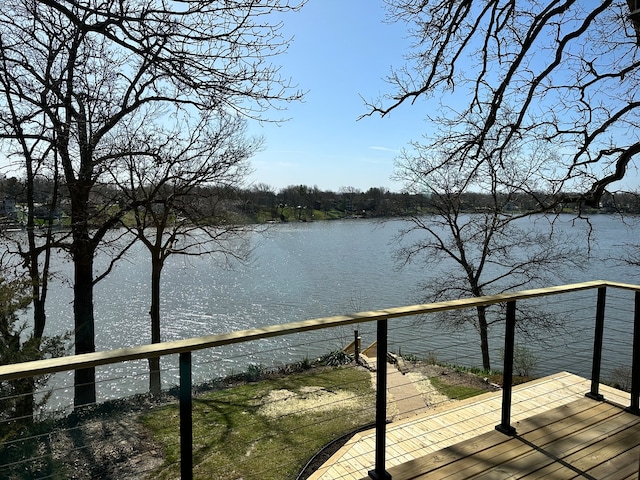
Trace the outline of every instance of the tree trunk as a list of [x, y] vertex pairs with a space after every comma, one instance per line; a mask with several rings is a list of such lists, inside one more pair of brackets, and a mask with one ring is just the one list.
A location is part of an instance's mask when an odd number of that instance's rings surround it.
[[[151, 298], [150, 316], [151, 318], [151, 344], [161, 343], [160, 312], [160, 283], [162, 267], [163, 267], [161, 255], [156, 252], [152, 252]], [[155, 396], [160, 395], [161, 391], [160, 357], [154, 357], [149, 359], [150, 375], [150, 393]]]
[[[75, 353], [79, 354], [95, 352], [95, 336], [93, 302], [93, 262], [94, 250], [88, 236], [81, 238], [76, 237], [74, 243], [74, 263], [75, 271], [74, 294]], [[95, 366], [75, 371], [74, 383], [75, 387], [74, 402], [75, 407], [95, 403], [96, 399], [95, 384]]]
[[[50, 240], [51, 224], [47, 226], [49, 232], [46, 242], [45, 257], [42, 269], [42, 276], [40, 272], [40, 254], [36, 240], [35, 217], [35, 199], [34, 184], [35, 176], [32, 161], [27, 157], [26, 167], [27, 175], [26, 183], [28, 212], [27, 217], [27, 236], [29, 248], [28, 254], [29, 262], [29, 272], [31, 284], [34, 326], [33, 327], [33, 340], [37, 343], [37, 347], [39, 351], [46, 324], [45, 302], [47, 290], [46, 278], [48, 274], [50, 250]], [[32, 377], [18, 380], [21, 396], [16, 405], [17, 418], [29, 416], [32, 421], [35, 405], [35, 379]]]
[[488, 326], [486, 316], [486, 307], [484, 306], [477, 307], [478, 317], [478, 322], [481, 344], [482, 360], [483, 364], [483, 368], [488, 371], [491, 369], [490, 362], [489, 344], [488, 335]]
[[45, 304], [44, 300], [40, 299], [38, 292], [38, 297], [34, 297], [33, 301], [34, 315], [34, 329], [33, 336], [38, 339], [41, 339], [43, 336], [46, 323], [46, 317]]

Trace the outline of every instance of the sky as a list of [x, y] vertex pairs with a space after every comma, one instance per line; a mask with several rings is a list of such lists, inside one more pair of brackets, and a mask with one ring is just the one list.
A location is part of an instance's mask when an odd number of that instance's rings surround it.
[[402, 185], [391, 180], [394, 160], [410, 140], [418, 140], [424, 131], [426, 113], [416, 106], [403, 107], [384, 119], [378, 115], [357, 120], [368, 111], [363, 99], [372, 100], [393, 89], [384, 79], [393, 67], [400, 67], [410, 44], [405, 26], [386, 23], [383, 0], [309, 0], [299, 13], [285, 15], [283, 33], [295, 37], [287, 53], [274, 61], [282, 65], [282, 73], [293, 80], [306, 95], [303, 102], [288, 105], [286, 112], [273, 112], [274, 119], [282, 115], [290, 120], [279, 124], [251, 124], [248, 134], [263, 136], [264, 148], [251, 159], [253, 173], [250, 177], [251, 184], [264, 183], [277, 190], [293, 185], [316, 186], [320, 189], [337, 191], [344, 187], [352, 187], [365, 191], [372, 187], [384, 187], [393, 191], [401, 191]]
[[[368, 111], [364, 100], [372, 101], [384, 94], [393, 93], [394, 88], [384, 80], [393, 67], [401, 68], [411, 45], [406, 25], [385, 22], [385, 4], [383, 0], [307, 0], [306, 5], [298, 12], [282, 15], [284, 37], [293, 39], [286, 53], [273, 59], [274, 64], [281, 65], [281, 73], [306, 93], [303, 101], [288, 104], [286, 110], [267, 112], [267, 118], [289, 120], [279, 123], [250, 121], [248, 134], [260, 136], [264, 139], [263, 149], [251, 158], [252, 173], [246, 185], [266, 184], [276, 191], [296, 184], [336, 191], [349, 186], [365, 192], [372, 187], [383, 187], [393, 191], [402, 191], [403, 184], [392, 180], [395, 159], [411, 141], [419, 141], [432, 126], [427, 122], [427, 102], [402, 105], [382, 119], [378, 114], [357, 120]], [[630, 186], [620, 186], [635, 189], [640, 183], [639, 172], [635, 170], [628, 175]]]
[[[383, 94], [393, 93], [393, 87], [384, 80], [393, 68], [401, 68], [411, 45], [406, 25], [386, 23], [384, 0], [309, 0], [299, 13], [285, 15], [282, 34], [294, 37], [287, 54], [273, 60], [281, 65], [283, 75], [292, 79], [306, 95], [303, 102], [290, 104], [285, 112], [273, 112], [274, 119], [283, 115], [290, 119], [278, 125], [266, 123], [250, 125], [249, 133], [263, 136], [265, 147], [252, 158], [253, 173], [249, 178], [249, 185], [267, 184], [276, 191], [291, 185], [316, 186], [320, 189], [338, 191], [345, 186], [365, 191], [372, 187], [384, 187], [392, 191], [402, 191], [403, 185], [392, 180], [394, 161], [410, 141], [421, 140], [430, 127], [427, 121], [427, 102], [401, 106], [385, 118], [375, 115], [357, 120], [368, 111], [364, 100], [375, 100]], [[640, 182], [638, 170], [632, 167], [622, 182], [617, 182], [614, 189], [637, 189]]]

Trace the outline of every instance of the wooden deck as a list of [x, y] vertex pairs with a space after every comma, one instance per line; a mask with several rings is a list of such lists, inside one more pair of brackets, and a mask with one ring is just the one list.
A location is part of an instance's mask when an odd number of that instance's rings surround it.
[[535, 416], [519, 423], [515, 437], [510, 437], [496, 431], [490, 432], [454, 445], [438, 452], [388, 469], [394, 480], [425, 479], [483, 479], [487, 480], [504, 479], [570, 479], [575, 478], [598, 479], [638, 479], [640, 452], [640, 417], [626, 412], [618, 406], [585, 398]]
[[[638, 478], [640, 451], [640, 418], [623, 410], [629, 403], [629, 394], [601, 385], [606, 401], [600, 402], [583, 397], [590, 389], [590, 381], [566, 372], [561, 373], [513, 388], [512, 423], [517, 433], [511, 437], [496, 431], [494, 426], [501, 422], [501, 392], [491, 393], [445, 405], [409, 419], [387, 425], [387, 470], [394, 480], [433, 478], [466, 479], [546, 478], [559, 479], [577, 478], [598, 479]], [[366, 472], [374, 467], [374, 431], [367, 431], [355, 436], [312, 476], [310, 480], [354, 480], [369, 479]]]

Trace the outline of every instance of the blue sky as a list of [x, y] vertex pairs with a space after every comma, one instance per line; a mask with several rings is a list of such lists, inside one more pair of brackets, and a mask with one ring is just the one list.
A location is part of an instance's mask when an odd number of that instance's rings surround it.
[[[380, 0], [309, 0], [300, 12], [284, 16], [283, 35], [295, 37], [287, 53], [273, 61], [282, 65], [282, 72], [307, 93], [304, 102], [289, 105], [286, 112], [272, 112], [272, 118], [288, 117], [288, 121], [281, 124], [251, 124], [249, 133], [264, 136], [264, 149], [252, 158], [253, 174], [249, 178], [251, 184], [264, 183], [277, 190], [292, 185], [316, 186], [321, 189], [338, 191], [341, 187], [354, 187], [365, 192], [369, 187], [385, 187], [393, 191], [402, 191], [402, 184], [391, 181], [394, 159], [411, 140], [419, 140], [429, 128], [427, 121], [427, 102], [401, 106], [384, 119], [376, 115], [357, 120], [367, 109], [362, 98], [373, 100], [385, 93], [393, 92], [393, 87], [384, 81], [392, 67], [402, 67], [411, 42], [405, 25], [385, 23], [384, 1]], [[613, 185], [613, 189], [638, 189], [638, 172], [632, 165], [626, 179]]]
[[250, 178], [252, 183], [265, 183], [277, 190], [290, 185], [316, 186], [321, 189], [338, 191], [341, 187], [354, 187], [364, 191], [371, 187], [384, 187], [398, 192], [402, 186], [389, 180], [393, 170], [393, 160], [409, 141], [419, 139], [426, 127], [424, 120], [426, 114], [417, 106], [401, 108], [384, 118], [374, 116], [356, 120], [367, 110], [361, 97], [373, 99], [393, 88], [383, 80], [393, 66], [400, 67], [409, 44], [403, 25], [385, 23], [384, 3], [379, 0], [310, 0], [299, 13], [286, 15], [283, 33], [295, 37], [287, 53], [275, 60], [282, 65], [282, 73], [293, 80], [306, 94], [304, 102], [289, 105], [286, 112], [273, 112], [272, 117], [277, 118], [281, 114], [290, 119], [282, 124], [251, 124], [249, 133], [264, 136], [264, 149], [252, 158], [253, 173]]

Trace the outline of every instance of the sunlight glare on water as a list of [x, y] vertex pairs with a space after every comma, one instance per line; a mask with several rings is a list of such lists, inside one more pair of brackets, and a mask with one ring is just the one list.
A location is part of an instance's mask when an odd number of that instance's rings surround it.
[[[429, 277], [445, 276], [454, 265], [446, 261], [426, 272], [418, 261], [399, 270], [392, 256], [398, 244], [394, 238], [403, 222], [396, 220], [380, 223], [367, 220], [339, 221], [272, 225], [264, 234], [253, 233], [251, 240], [255, 249], [251, 258], [246, 264], [237, 263], [227, 269], [217, 258], [170, 256], [163, 270], [161, 291], [162, 339], [166, 341], [241, 330], [320, 317], [420, 303], [430, 300], [419, 289], [420, 282]], [[109, 276], [98, 284], [95, 291], [96, 344], [98, 351], [143, 344], [150, 342], [149, 297], [150, 268], [147, 251], [137, 245]], [[201, 369], [194, 374], [196, 381], [243, 370], [247, 364], [264, 361], [255, 351], [266, 348], [266, 361], [273, 361], [276, 351], [278, 362], [285, 363], [316, 356], [349, 343], [353, 334], [349, 328], [338, 332], [325, 332], [326, 340], [306, 343], [303, 336], [264, 340], [258, 345], [233, 345], [223, 353], [209, 351]], [[591, 218], [597, 243], [593, 244], [588, 268], [584, 271], [568, 271], [558, 283], [570, 283], [596, 279], [602, 279], [632, 283], [638, 281], [638, 269], [613, 264], [610, 258], [621, 251], [623, 244], [635, 242], [632, 229], [622, 225], [616, 216], [600, 215]], [[73, 330], [72, 292], [69, 286], [72, 267], [69, 261], [58, 261], [47, 306], [48, 320], [46, 334], [52, 335]], [[102, 389], [103, 398], [145, 391], [147, 380], [145, 374], [146, 362], [139, 362], [127, 372], [136, 374], [136, 379], [125, 385], [107, 386]], [[99, 375], [106, 378], [120, 378], [120, 366], [99, 368]], [[585, 228], [583, 224], [560, 221], [559, 226], [569, 231]], [[362, 341], [367, 344], [374, 340], [373, 327], [361, 326], [368, 337]], [[474, 331], [455, 335], [470, 335], [469, 349], [477, 349]], [[165, 376], [165, 387], [176, 383], [174, 372]], [[107, 257], [96, 259], [96, 269], [106, 266]], [[403, 343], [411, 342], [410, 336], [399, 333]], [[436, 344], [428, 347], [432, 350], [439, 350]]]

